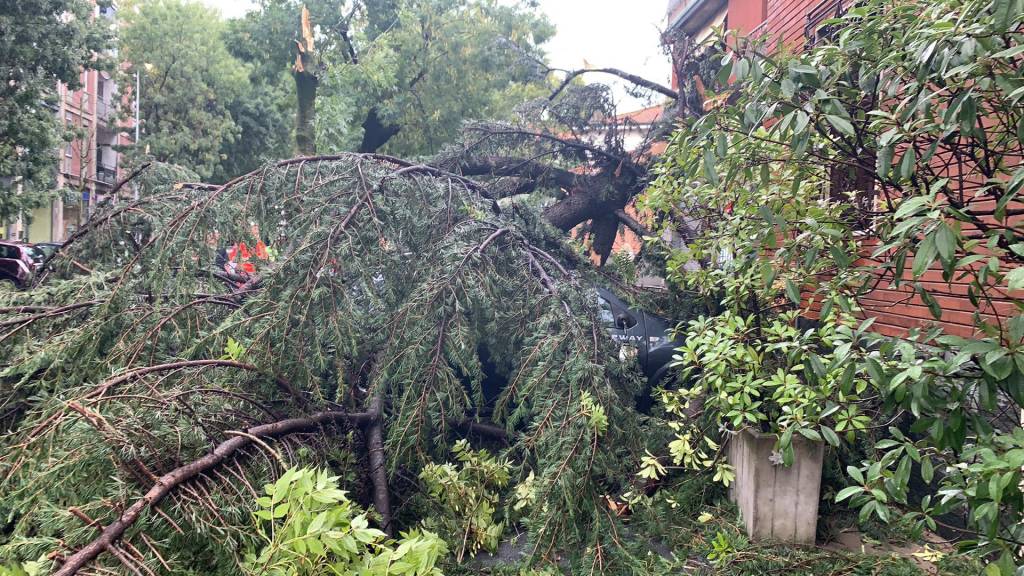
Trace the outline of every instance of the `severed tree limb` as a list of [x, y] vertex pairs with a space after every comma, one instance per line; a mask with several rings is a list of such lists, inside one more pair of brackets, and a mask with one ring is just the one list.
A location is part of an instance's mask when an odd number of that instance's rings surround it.
[[568, 72], [562, 82], [547, 99], [552, 100], [559, 94], [577, 77], [583, 74], [590, 73], [601, 73], [613, 75], [623, 79], [633, 84], [661, 94], [674, 100], [679, 98], [679, 93], [657, 83], [615, 68], [599, 68], [595, 69], [584, 69]]
[[368, 423], [380, 418], [370, 413], [350, 413], [339, 411], [324, 411], [300, 418], [293, 418], [253, 427], [246, 430], [246, 436], [235, 436], [217, 445], [213, 450], [197, 460], [179, 467], [158, 478], [155, 483], [142, 498], [137, 500], [114, 521], [103, 528], [100, 535], [73, 555], [69, 556], [53, 576], [70, 576], [75, 574], [106, 550], [110, 549], [147, 509], [153, 508], [175, 489], [184, 483], [218, 466], [230, 458], [237, 452], [253, 443], [251, 437], [278, 438], [292, 434], [313, 430], [324, 424], [342, 421], [353, 423]]
[[383, 419], [382, 402], [378, 395], [371, 399], [368, 412], [371, 418], [366, 429], [366, 438], [371, 481], [373, 485], [373, 498], [375, 508], [381, 517], [381, 523], [383, 531], [390, 536], [392, 532], [390, 503], [383, 443]]
[[466, 433], [481, 436], [495, 440], [507, 445], [509, 442], [509, 435], [505, 428], [489, 421], [483, 421], [472, 419], [464, 419], [462, 420], [454, 420], [450, 422], [454, 427], [464, 431]]
[[652, 235], [651, 231], [647, 229], [644, 225], [623, 210], [615, 210], [614, 214], [621, 223], [631, 230], [641, 238]]
[[570, 171], [541, 163], [535, 160], [511, 157], [480, 157], [460, 161], [459, 170], [464, 176], [486, 176], [499, 177], [516, 176], [534, 181], [551, 182], [562, 188], [569, 189], [576, 188], [587, 178], [583, 175], [574, 173]]

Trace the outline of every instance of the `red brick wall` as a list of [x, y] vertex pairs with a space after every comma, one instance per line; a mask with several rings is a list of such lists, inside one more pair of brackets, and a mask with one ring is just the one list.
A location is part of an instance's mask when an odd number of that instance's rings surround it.
[[[879, 281], [877, 288], [862, 298], [863, 316], [876, 318], [872, 328], [877, 332], [892, 336], [904, 336], [910, 328], [922, 328], [939, 323], [947, 333], [968, 336], [976, 332], [974, 313], [976, 309], [984, 321], [999, 325], [1015, 311], [1013, 300], [1005, 290], [996, 290], [990, 293], [991, 302], [981, 301], [977, 307], [967, 298], [969, 278], [962, 278], [959, 272], [949, 281], [944, 280], [940, 266], [937, 262], [918, 281], [933, 296], [942, 308], [941, 319], [935, 320], [926, 305], [914, 292], [912, 274], [913, 259], [908, 257], [905, 267], [902, 286], [894, 288], [889, 280]], [[798, 52], [805, 47], [805, 29], [810, 11], [823, 4], [823, 0], [765, 0], [763, 14], [758, 0], [729, 0], [728, 28], [753, 36], [766, 36], [772, 43], [781, 42], [784, 51]], [[960, 174], [954, 169], [945, 169], [953, 188], [962, 191], [967, 200], [981, 183], [970, 173]], [[862, 259], [858, 264], [879, 266], [882, 262], [870, 256], [877, 244], [877, 239], [866, 238], [863, 244]], [[1024, 202], [1011, 202], [1007, 209], [1024, 211]], [[933, 161], [934, 166], [942, 166], [947, 159], [939, 154]], [[1024, 294], [1012, 294], [1018, 301]], [[972, 205], [983, 206], [984, 202], [979, 201]], [[818, 310], [818, 305], [812, 305], [812, 310]], [[760, 24], [750, 25], [763, 18]], [[826, 0], [831, 5], [836, 0]]]
[[768, 5], [771, 0], [728, 0], [727, 24], [729, 29], [737, 31], [742, 35], [748, 35], [756, 28], [764, 23], [767, 17], [768, 11]]

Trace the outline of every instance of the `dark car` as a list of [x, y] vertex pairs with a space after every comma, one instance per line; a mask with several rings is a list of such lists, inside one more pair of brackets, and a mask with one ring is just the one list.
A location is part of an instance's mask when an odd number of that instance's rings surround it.
[[671, 332], [675, 323], [662, 317], [646, 311], [633, 309], [609, 290], [597, 286], [599, 310], [599, 320], [607, 329], [611, 337], [619, 346], [621, 359], [626, 360], [628, 356], [635, 355], [644, 374], [647, 378], [649, 390], [661, 382], [669, 370], [675, 348], [682, 346], [682, 341], [673, 339]]
[[0, 285], [12, 286], [19, 289], [24, 288], [31, 279], [35, 263], [29, 246], [20, 243], [0, 241]]
[[637, 397], [637, 410], [647, 413], [654, 402], [651, 393], [655, 386], [662, 384], [672, 364], [672, 358], [677, 349], [683, 342], [672, 337], [674, 322], [651, 313], [635, 309], [607, 289], [597, 287], [598, 319], [618, 346], [620, 359], [625, 361], [634, 355], [647, 379], [647, 385], [641, 395]]
[[25, 244], [24, 246], [28, 253], [33, 263], [33, 270], [37, 270], [42, 267], [48, 258], [48, 257], [45, 251], [36, 245]]
[[42, 252], [43, 262], [50, 259], [63, 245], [62, 243], [54, 242], [41, 242], [33, 244], [33, 247], [36, 248]]
[[[654, 402], [652, 392], [656, 386], [660, 385], [669, 371], [675, 348], [683, 345], [681, 341], [673, 339], [671, 333], [675, 323], [653, 313], [632, 308], [608, 289], [595, 286], [598, 308], [598, 319], [605, 327], [610, 337], [618, 346], [619, 358], [625, 362], [634, 357], [646, 378], [646, 386], [636, 398], [636, 409], [647, 414]], [[487, 347], [482, 345], [477, 350], [483, 374], [481, 385], [484, 403], [477, 415], [489, 417], [495, 401], [507, 384], [509, 376], [499, 368]], [[468, 379], [464, 379], [467, 392], [471, 392]]]

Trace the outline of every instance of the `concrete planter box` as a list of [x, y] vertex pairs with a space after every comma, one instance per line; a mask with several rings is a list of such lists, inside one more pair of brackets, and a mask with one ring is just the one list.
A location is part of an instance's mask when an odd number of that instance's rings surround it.
[[793, 437], [794, 461], [791, 467], [773, 463], [770, 459], [778, 436], [746, 429], [731, 436], [727, 444], [727, 461], [735, 468], [736, 478], [730, 489], [730, 497], [739, 507], [747, 533], [751, 538], [810, 544], [814, 544], [815, 538], [824, 450], [823, 442], [814, 442], [798, 435]]

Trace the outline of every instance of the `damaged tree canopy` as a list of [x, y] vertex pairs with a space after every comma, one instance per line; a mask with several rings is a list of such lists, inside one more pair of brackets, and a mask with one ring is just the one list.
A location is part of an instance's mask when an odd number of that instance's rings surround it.
[[[367, 503], [380, 498], [359, 486], [380, 486], [362, 448], [374, 435], [357, 427], [383, 422], [387, 479], [408, 478], [431, 459], [443, 459], [465, 423], [485, 412], [509, 436], [506, 454], [518, 465], [513, 479], [534, 478], [523, 494], [533, 550], [541, 556], [561, 550], [601, 550], [613, 536], [601, 496], [625, 487], [640, 449], [632, 408], [636, 379], [620, 363], [595, 318], [590, 270], [547, 223], [529, 211], [501, 214], [488, 189], [463, 177], [383, 156], [353, 154], [283, 161], [220, 186], [190, 183], [167, 184], [134, 203], [119, 205], [95, 216], [48, 265], [36, 290], [4, 297], [0, 310], [0, 416], [6, 434], [0, 438], [0, 514], [4, 519], [0, 557], [27, 560], [47, 556], [65, 565], [64, 574], [88, 565], [138, 573], [168, 569], [234, 572], [236, 550], [246, 545], [254, 490], [280, 473], [275, 453], [291, 464], [309, 463], [350, 470], [347, 487]], [[484, 390], [481, 349], [507, 382], [498, 392]], [[410, 520], [398, 514], [393, 528], [404, 529]], [[603, 409], [607, 423], [593, 416]]]

